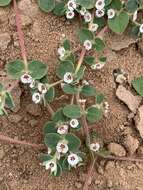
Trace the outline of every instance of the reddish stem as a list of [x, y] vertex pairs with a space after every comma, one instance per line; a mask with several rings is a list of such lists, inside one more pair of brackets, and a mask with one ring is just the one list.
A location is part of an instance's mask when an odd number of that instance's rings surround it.
[[20, 145], [32, 147], [40, 150], [45, 149], [45, 146], [42, 144], [35, 144], [24, 141], [16, 140], [9, 137], [5, 136], [1, 134], [0, 135], [0, 140], [6, 142], [7, 143], [16, 144], [20, 144]]
[[22, 57], [26, 67], [27, 67], [27, 57], [25, 45], [24, 40], [24, 35], [22, 29], [21, 20], [19, 11], [17, 5], [16, 0], [13, 0], [13, 4], [16, 17], [15, 19], [16, 19], [17, 32], [19, 37], [19, 42], [21, 50]]

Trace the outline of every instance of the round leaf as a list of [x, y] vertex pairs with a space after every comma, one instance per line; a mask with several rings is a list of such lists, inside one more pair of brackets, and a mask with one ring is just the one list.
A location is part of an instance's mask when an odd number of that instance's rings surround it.
[[70, 152], [71, 150], [73, 152], [78, 150], [81, 144], [81, 142], [79, 138], [73, 134], [70, 134], [70, 133], [66, 135], [65, 138], [68, 142], [68, 146]]
[[46, 135], [44, 141], [47, 146], [53, 150], [56, 150], [56, 146], [59, 141], [61, 140], [61, 136], [56, 133], [49, 133], [47, 134]]
[[67, 73], [68, 72], [73, 73], [74, 71], [74, 66], [72, 62], [70, 61], [64, 61], [61, 63], [60, 64], [58, 67], [57, 72], [57, 76], [62, 79], [63, 79], [63, 78], [66, 72]]
[[87, 109], [87, 120], [92, 123], [99, 121], [102, 117], [103, 113], [102, 109], [96, 108], [98, 107], [91, 106], [91, 107]]
[[87, 9], [92, 9], [93, 8], [95, 4], [95, 0], [77, 0], [76, 2], [81, 5], [81, 6], [86, 8]]
[[81, 114], [80, 107], [76, 105], [68, 105], [64, 107], [63, 111], [64, 115], [68, 117], [68, 118], [77, 119], [75, 118], [80, 118], [81, 116]]
[[48, 102], [52, 102], [55, 96], [55, 91], [54, 87], [51, 87], [47, 92], [44, 97], [46, 98], [44, 99]]
[[11, 62], [6, 65], [6, 69], [8, 74], [14, 79], [19, 79], [24, 71], [24, 67], [25, 69], [24, 64], [21, 60], [17, 60], [12, 62]]
[[28, 66], [29, 72], [30, 70], [30, 75], [31, 75], [33, 79], [40, 79], [44, 77], [47, 73], [47, 65], [46, 65], [43, 63], [39, 61], [35, 61], [37, 60], [30, 62]]
[[93, 87], [88, 85], [84, 85], [86, 86], [83, 86], [81, 90], [81, 94], [85, 96], [95, 96], [96, 94], [96, 89]]
[[93, 40], [94, 37], [92, 32], [87, 29], [83, 28], [85, 29], [81, 29], [79, 33], [79, 39], [81, 43], [84, 43], [84, 41], [89, 40]]
[[59, 16], [63, 16], [64, 15], [66, 10], [65, 5], [65, 3], [61, 2], [58, 3], [58, 1], [55, 6], [54, 11], [53, 11], [55, 15]]
[[53, 10], [55, 6], [55, 0], [39, 0], [38, 3], [41, 10], [45, 12], [49, 12]]
[[139, 95], [143, 97], [143, 77], [142, 77], [135, 79], [132, 83], [132, 84], [134, 88], [137, 92]]
[[125, 12], [124, 11], [122, 12], [118, 15], [117, 15], [112, 19], [108, 19], [108, 25], [111, 30], [116, 33], [120, 34], [124, 32], [128, 25], [129, 21], [129, 15]]
[[8, 6], [6, 5], [10, 4], [11, 0], [0, 0], [0, 6]]
[[56, 131], [57, 131], [55, 122], [51, 121], [48, 122], [44, 125], [43, 130], [44, 134], [51, 133], [56, 133]]
[[65, 84], [63, 87], [63, 91], [67, 94], [76, 94], [77, 93], [77, 89], [73, 86], [68, 84]]

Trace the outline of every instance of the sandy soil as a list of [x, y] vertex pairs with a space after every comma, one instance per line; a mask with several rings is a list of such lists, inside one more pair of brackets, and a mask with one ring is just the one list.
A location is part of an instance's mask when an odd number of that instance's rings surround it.
[[[134, 154], [136, 154], [142, 146], [142, 142], [138, 132], [136, 130], [133, 121], [128, 119], [130, 112], [127, 107], [118, 100], [115, 95], [115, 85], [113, 77], [113, 69], [121, 68], [128, 73], [130, 81], [143, 73], [143, 58], [138, 50], [136, 42], [128, 37], [123, 38], [109, 33], [106, 37], [107, 44], [110, 48], [104, 52], [108, 55], [108, 62], [102, 71], [98, 72], [91, 72], [89, 69], [85, 77], [90, 80], [98, 90], [100, 90], [105, 94], [106, 98], [110, 105], [110, 112], [107, 117], [103, 119], [100, 123], [95, 126], [99, 134], [102, 135], [105, 145], [114, 142], [124, 146], [124, 140], [127, 135], [131, 135], [140, 142]], [[41, 166], [38, 157], [39, 153], [32, 149], [24, 148], [20, 146], [8, 145], [3, 145], [1, 142], [0, 147], [0, 190], [73, 190], [82, 189], [86, 175], [86, 167], [79, 168], [77, 171], [73, 171], [69, 173], [64, 173], [60, 178], [54, 178], [50, 177], [48, 172]], [[38, 59], [48, 64], [49, 68], [49, 77], [51, 81], [56, 80], [54, 72], [57, 64], [56, 53], [57, 48], [63, 35], [64, 34], [69, 37], [73, 44], [73, 48], [78, 46], [76, 34], [79, 27], [78, 21], [70, 22], [65, 20], [65, 18], [58, 18], [51, 14], [45, 14], [40, 11], [34, 0], [21, 0], [19, 3], [19, 7], [21, 11], [27, 51], [29, 60], [34, 59]], [[23, 91], [23, 87], [16, 87], [14, 92], [17, 106], [19, 106], [13, 112], [9, 112], [9, 118], [4, 117], [0, 118], [0, 131], [15, 139], [26, 140], [30, 142], [41, 143], [43, 137], [42, 134], [42, 126], [50, 117], [46, 109], [31, 103], [30, 97], [28, 91]], [[143, 182], [142, 178], [143, 174], [143, 164], [126, 162], [100, 160], [96, 164], [92, 181], [89, 190], [143, 190]], [[0, 78], [4, 71], [4, 66], [9, 61], [20, 57], [20, 53], [14, 20], [14, 15], [12, 7], [4, 9], [0, 9], [0, 40], [1, 42], [1, 34], [6, 33], [5, 42], [6, 43], [5, 47], [0, 43]], [[60, 101], [56, 101], [53, 105], [55, 109], [62, 104], [66, 99], [62, 98]], [[57, 92], [57, 97], [60, 95]], [[128, 155], [130, 153], [126, 150]]]

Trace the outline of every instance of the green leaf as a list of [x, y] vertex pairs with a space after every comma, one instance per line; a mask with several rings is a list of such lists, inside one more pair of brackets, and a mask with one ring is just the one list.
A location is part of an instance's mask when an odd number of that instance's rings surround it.
[[5, 6], [9, 5], [12, 0], [0, 0], [0, 6]]
[[12, 62], [10, 62], [6, 65], [6, 69], [8, 74], [9, 75], [14, 79], [19, 79], [24, 71], [25, 67], [23, 62], [20, 60], [16, 60]]
[[67, 119], [65, 115], [63, 114], [63, 110], [61, 107], [58, 111], [57, 109], [57, 113], [56, 111], [55, 113], [52, 119], [53, 119], [53, 121], [57, 123], [57, 122], [62, 121], [66, 121]]
[[54, 99], [55, 95], [55, 91], [54, 87], [51, 87], [47, 92], [44, 97], [47, 102], [52, 102]]
[[38, 3], [41, 10], [45, 12], [49, 12], [53, 10], [55, 7], [55, 0], [38, 0]]
[[129, 15], [125, 12], [124, 11], [122, 12], [118, 15], [117, 15], [112, 19], [108, 19], [108, 25], [111, 30], [116, 33], [119, 34], [123, 33], [127, 27], [129, 22]]
[[70, 152], [71, 150], [73, 152], [78, 150], [81, 145], [81, 142], [79, 138], [73, 134], [70, 134], [70, 133], [66, 135], [65, 138], [68, 142], [68, 146]]
[[101, 104], [102, 103], [104, 99], [104, 95], [102, 93], [98, 93], [96, 96], [96, 104]]
[[41, 155], [40, 153], [40, 160], [43, 162], [48, 161], [54, 158], [50, 155], [42, 153]]
[[100, 120], [101, 120], [103, 113], [102, 109], [98, 108], [94, 106], [92, 106], [88, 108], [87, 111], [87, 120], [92, 123], [96, 122]]
[[51, 133], [56, 133], [57, 129], [56, 128], [56, 123], [52, 121], [47, 122], [44, 126], [43, 129], [44, 134]]
[[99, 28], [101, 28], [105, 26], [106, 25], [106, 21], [104, 17], [98, 18], [99, 17], [95, 17], [93, 21], [93, 23], [94, 23], [98, 24]]
[[0, 92], [4, 91], [4, 87], [0, 82]]
[[5, 103], [6, 104], [8, 108], [13, 108], [15, 105], [12, 97], [10, 93], [6, 92]]
[[95, 0], [77, 0], [76, 2], [83, 7], [85, 7], [87, 9], [92, 9], [95, 5]]
[[140, 77], [136, 79], [133, 81], [132, 80], [132, 84], [134, 88], [139, 95], [143, 97], [143, 76], [141, 77]]
[[112, 0], [105, 0], [105, 5], [107, 6], [111, 4]]
[[62, 168], [60, 164], [57, 164], [57, 171], [54, 175], [54, 173], [52, 173], [53, 176], [58, 177], [60, 176], [62, 172]]
[[64, 39], [63, 46], [65, 50], [70, 50], [70, 41], [66, 39], [65, 41]]
[[31, 76], [32, 76], [33, 79], [40, 79], [44, 77], [47, 73], [47, 65], [46, 65], [43, 63], [39, 61], [33, 60], [35, 61], [30, 62], [28, 66], [29, 71]]
[[80, 118], [81, 117], [81, 113], [80, 108], [78, 105], [68, 105], [64, 107], [63, 111], [64, 115], [68, 117], [68, 118], [77, 119], [75, 118]]
[[88, 85], [84, 85], [86, 86], [83, 86], [81, 90], [81, 94], [88, 97], [89, 96], [95, 96], [96, 94], [96, 89], [93, 87]]
[[69, 84], [65, 84], [63, 87], [63, 91], [67, 94], [76, 94], [78, 90], [78, 89], [73, 86]]
[[93, 40], [94, 36], [92, 32], [87, 29], [83, 28], [85, 29], [81, 29], [79, 33], [79, 39], [81, 43], [83, 43], [87, 40]]
[[103, 41], [104, 40], [99, 39], [101, 38], [96, 38], [93, 46], [97, 51], [103, 51], [105, 47], [105, 45]]
[[86, 56], [84, 59], [84, 62], [89, 65], [91, 65], [95, 64], [96, 60], [95, 57], [90, 56]]
[[74, 66], [72, 62], [70, 61], [64, 61], [61, 63], [60, 64], [57, 69], [57, 76], [62, 79], [63, 79], [63, 78], [66, 72], [67, 73], [68, 72], [73, 73], [74, 71]]
[[122, 2], [119, 0], [112, 0], [111, 7], [111, 8], [119, 10], [122, 8]]
[[138, 0], [129, 0], [126, 5], [126, 9], [130, 12], [134, 12], [138, 9], [139, 5], [139, 4]]
[[59, 141], [61, 140], [61, 136], [56, 133], [47, 133], [45, 136], [45, 137], [44, 141], [46, 145], [50, 148], [55, 151], [56, 150], [56, 146]]
[[62, 165], [63, 170], [70, 170], [71, 168], [67, 160], [67, 157], [63, 160]]
[[53, 12], [53, 13], [58, 16], [63, 16], [64, 15], [66, 10], [65, 5], [65, 3], [61, 2], [58, 3], [57, 1], [54, 9]]

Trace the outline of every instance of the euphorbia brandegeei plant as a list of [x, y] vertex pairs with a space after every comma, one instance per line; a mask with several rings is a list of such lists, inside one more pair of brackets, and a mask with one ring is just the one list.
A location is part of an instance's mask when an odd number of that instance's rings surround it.
[[[106, 63], [106, 58], [104, 55], [105, 42], [103, 40], [103, 35], [109, 28], [113, 33], [122, 34], [128, 28], [129, 34], [135, 37], [140, 37], [143, 32], [143, 27], [141, 15], [143, 8], [143, 0], [58, 0], [39, 0], [38, 4], [41, 10], [48, 13], [52, 11], [56, 16], [65, 16], [67, 20], [71, 20], [79, 16], [82, 23], [82, 27], [78, 32], [79, 41], [82, 45], [80, 56], [72, 49], [70, 41], [67, 39], [63, 39], [60, 46], [57, 51], [58, 55], [58, 61], [59, 63], [56, 72], [58, 80], [53, 82], [49, 81], [47, 75], [48, 70], [47, 65], [38, 60], [28, 61], [27, 58], [20, 26], [20, 21], [16, 1], [14, 0], [14, 8], [16, 15], [16, 20], [22, 52], [22, 60], [16, 60], [9, 62], [6, 66], [7, 73], [11, 78], [19, 81], [25, 85], [29, 86], [31, 93], [32, 101], [36, 104], [42, 104], [49, 107], [52, 113], [51, 119], [45, 124], [43, 129], [44, 135], [44, 142], [47, 148], [47, 152], [41, 155], [41, 159], [44, 166], [55, 176], [59, 176], [63, 170], [69, 170], [77, 167], [81, 165], [90, 157], [93, 165], [97, 156], [112, 158], [101, 143], [99, 138], [90, 126], [94, 123], [99, 122], [108, 111], [109, 107], [108, 102], [106, 102], [103, 94], [90, 84], [85, 78], [85, 69], [90, 67], [94, 72], [103, 68]], [[1, 83], [0, 88], [0, 115], [7, 114], [6, 109], [14, 106], [13, 100], [8, 89], [5, 89]], [[64, 94], [68, 95], [69, 101], [62, 104], [64, 105], [53, 112], [53, 111], [50, 105], [54, 100], [55, 96], [55, 86], [59, 86]], [[133, 82], [133, 86], [140, 95], [143, 96], [143, 77], [141, 77]], [[0, 0], [0, 6], [7, 6], [13, 0]], [[92, 99], [92, 104], [91, 106], [87, 100]], [[97, 57], [93, 55], [95, 50]]]

